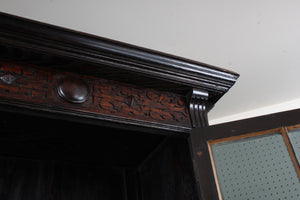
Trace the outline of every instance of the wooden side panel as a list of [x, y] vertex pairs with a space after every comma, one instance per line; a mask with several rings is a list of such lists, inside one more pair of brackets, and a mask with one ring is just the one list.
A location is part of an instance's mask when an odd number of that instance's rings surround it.
[[[40, 108], [53, 111], [59, 111], [69, 114], [80, 115], [85, 115], [91, 117], [101, 118], [121, 122], [133, 123], [148, 126], [160, 126], [166, 129], [172, 129], [181, 131], [190, 129], [190, 120], [186, 103], [185, 97], [176, 94], [149, 89], [98, 78], [80, 75], [48, 69], [30, 65], [23, 65], [5, 62], [0, 62], [0, 102], [5, 103], [16, 104], [33, 108]], [[60, 97], [57, 93], [56, 88], [60, 79], [66, 77], [75, 77], [86, 81], [90, 88], [90, 94], [88, 98], [84, 103], [76, 104], [67, 102]]]
[[192, 162], [190, 158], [188, 145], [187, 141], [183, 140], [175, 139], [169, 139], [164, 142], [156, 150], [143, 164], [140, 168], [141, 184], [142, 191], [143, 195], [143, 200], [199, 200], [196, 186], [193, 173]]
[[123, 188], [123, 183], [121, 170], [105, 168], [95, 168], [65, 163], [58, 163], [54, 161], [37, 161], [22, 159], [0, 157], [0, 198], [4, 200], [63, 200], [84, 200], [82, 199], [97, 200], [101, 199], [105, 200], [118, 199], [122, 200], [126, 199]]

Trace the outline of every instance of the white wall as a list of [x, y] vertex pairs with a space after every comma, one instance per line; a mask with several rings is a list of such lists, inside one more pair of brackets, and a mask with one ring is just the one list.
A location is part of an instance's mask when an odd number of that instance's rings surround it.
[[[140, 0], [84, 0], [0, 0], [0, 11], [5, 12], [93, 34], [184, 57], [207, 63], [238, 72], [242, 75], [236, 84], [216, 105], [209, 115], [210, 123], [216, 123], [256, 115], [266, 114], [270, 112], [290, 108], [282, 105], [298, 102], [300, 95], [299, 89], [300, 59], [299, 53], [300, 49], [300, 0], [229, 0], [225, 1], [215, 0], [154, 0], [150, 1]], [[292, 107], [298, 108], [300, 103], [294, 103]]]
[[294, 100], [285, 102], [273, 105], [266, 106], [261, 108], [254, 109], [252, 110], [234, 114], [219, 118], [211, 120], [209, 122], [210, 125], [213, 125], [237, 120], [250, 118], [254, 117], [259, 116], [276, 113], [286, 111], [297, 109], [299, 109], [300, 107], [300, 99], [296, 99]]

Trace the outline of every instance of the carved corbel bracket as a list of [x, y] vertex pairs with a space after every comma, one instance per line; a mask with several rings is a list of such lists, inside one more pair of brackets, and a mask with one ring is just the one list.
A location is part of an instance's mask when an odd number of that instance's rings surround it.
[[189, 95], [188, 100], [189, 98], [189, 109], [192, 128], [203, 127], [208, 126], [208, 120], [207, 116], [208, 108], [208, 96], [209, 96], [208, 92], [201, 90], [197, 89], [193, 89]]

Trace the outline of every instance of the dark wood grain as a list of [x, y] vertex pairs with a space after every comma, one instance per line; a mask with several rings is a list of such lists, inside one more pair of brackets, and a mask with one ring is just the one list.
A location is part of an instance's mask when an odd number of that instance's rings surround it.
[[[263, 131], [270, 129], [279, 128], [285, 126], [289, 126], [294, 125], [300, 123], [300, 108], [295, 110], [287, 111], [283, 112], [260, 116], [226, 123], [220, 124], [215, 125], [208, 127], [199, 128], [198, 131], [202, 132], [201, 136], [205, 141], [224, 138], [226, 137], [237, 136], [249, 133]], [[194, 132], [198, 132], [196, 128]]]
[[[82, 75], [77, 75], [72, 73], [46, 69], [40, 67], [29, 65], [20, 65], [12, 63], [0, 62], [0, 77], [10, 76], [14, 77], [14, 81], [10, 83], [6, 81], [0, 80], [0, 103], [11, 99], [10, 104], [15, 104], [20, 101], [20, 105], [27, 104], [34, 108], [35, 107], [54, 110], [63, 108], [65, 113], [80, 113], [87, 116], [91, 116], [101, 118], [108, 120], [110, 115], [115, 120], [126, 120], [133, 123], [143, 122], [142, 125], [155, 124], [159, 127], [172, 128], [177, 131], [188, 130], [190, 126], [189, 114], [187, 109], [185, 96], [155, 90], [146, 88], [140, 88], [137, 86], [119, 83], [119, 82]], [[91, 89], [91, 93], [85, 102], [77, 105], [64, 101], [58, 94], [56, 88], [62, 78], [70, 76], [76, 76], [81, 79], [85, 80]]]
[[192, 154], [194, 170], [197, 186], [199, 196], [204, 200], [218, 200], [218, 195], [215, 182], [211, 163], [208, 148], [206, 141], [202, 138], [203, 131], [199, 131], [197, 128], [198, 131], [192, 131], [192, 132], [189, 139], [190, 140], [191, 154]]

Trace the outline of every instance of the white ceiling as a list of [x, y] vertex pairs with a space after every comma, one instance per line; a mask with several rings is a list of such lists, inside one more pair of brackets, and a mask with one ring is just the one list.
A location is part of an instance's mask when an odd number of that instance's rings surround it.
[[211, 123], [217, 123], [299, 107], [300, 103], [300, 81], [299, 77], [300, 71], [300, 0], [229, 0], [225, 1], [219, 0], [154, 0], [150, 1], [140, 0], [84, 0], [0, 0], [0, 11], [92, 34], [188, 58], [234, 71], [241, 75], [235, 86], [219, 101], [209, 115]]

